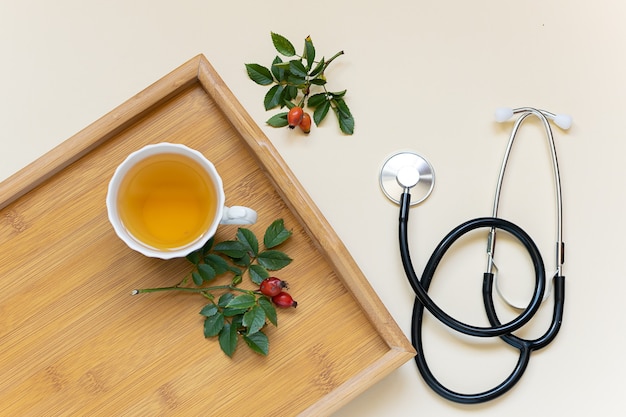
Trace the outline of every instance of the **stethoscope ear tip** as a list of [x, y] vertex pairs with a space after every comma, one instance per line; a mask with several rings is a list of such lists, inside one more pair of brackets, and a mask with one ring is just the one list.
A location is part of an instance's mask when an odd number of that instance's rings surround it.
[[571, 126], [573, 121], [571, 116], [564, 114], [556, 114], [554, 118], [554, 123], [559, 127], [564, 130], [568, 130]]
[[500, 107], [502, 108], [497, 108], [495, 112], [495, 119], [498, 123], [502, 123], [507, 121], [508, 120], [512, 117], [514, 113], [512, 108], [504, 107]]

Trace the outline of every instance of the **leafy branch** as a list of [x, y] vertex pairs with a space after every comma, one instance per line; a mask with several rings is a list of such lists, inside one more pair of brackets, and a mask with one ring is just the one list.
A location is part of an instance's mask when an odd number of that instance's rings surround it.
[[[273, 44], [278, 53], [284, 57], [292, 59], [285, 61], [278, 55], [274, 58], [270, 68], [254, 63], [245, 65], [248, 75], [252, 81], [260, 85], [267, 86], [272, 85], [264, 98], [264, 105], [266, 110], [277, 108], [309, 107], [315, 109], [313, 113], [313, 120], [317, 126], [323, 121], [331, 109], [335, 113], [342, 133], [353, 135], [355, 122], [350, 110], [345, 101], [346, 90], [330, 91], [327, 88], [326, 70], [333, 61], [345, 53], [341, 50], [327, 60], [323, 57], [316, 61], [316, 50], [310, 36], [306, 36], [302, 54], [298, 55], [293, 44], [283, 36], [271, 31], [271, 36]], [[288, 125], [288, 111], [273, 115], [267, 122], [271, 127], [283, 127]]]
[[[277, 219], [265, 231], [262, 249], [256, 235], [247, 228], [239, 228], [234, 239], [215, 243], [213, 237], [200, 249], [189, 254], [186, 258], [195, 268], [175, 286], [151, 288], [133, 290], [132, 295], [168, 291], [172, 291], [198, 294], [208, 299], [208, 303], [199, 312], [204, 318], [204, 334], [206, 338], [217, 337], [222, 351], [230, 357], [235, 353], [240, 337], [253, 351], [266, 356], [269, 351], [269, 340], [263, 330], [267, 324], [278, 325], [277, 312], [271, 298], [263, 294], [257, 289], [251, 290], [238, 287], [246, 276], [254, 284], [259, 285], [270, 276], [270, 271], [281, 270], [293, 261], [285, 252], [275, 249], [291, 236], [292, 232], [286, 229], [282, 219]], [[230, 284], [220, 285], [206, 285], [225, 273], [231, 275]]]

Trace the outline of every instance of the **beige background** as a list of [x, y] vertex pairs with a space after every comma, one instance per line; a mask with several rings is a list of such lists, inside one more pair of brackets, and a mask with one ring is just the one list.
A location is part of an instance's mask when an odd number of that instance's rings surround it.
[[[547, 415], [551, 412], [614, 415], [621, 409], [626, 367], [623, 302], [626, 288], [623, 257], [624, 212], [623, 179], [625, 88], [626, 3], [621, 0], [440, 1], [398, 0], [376, 2], [319, 0], [315, 2], [255, 1], [214, 2], [195, 0], [80, 1], [76, 0], [0, 2], [0, 48], [2, 52], [0, 110], [1, 141], [0, 177], [4, 179], [198, 53], [204, 53], [255, 120], [261, 125], [336, 230], [397, 322], [408, 335], [413, 297], [397, 256], [397, 208], [381, 194], [376, 180], [381, 165], [388, 155], [406, 148], [425, 155], [435, 167], [437, 178], [434, 195], [411, 212], [411, 241], [415, 266], [420, 271], [434, 246], [452, 228], [466, 219], [490, 214], [496, 178], [511, 124], [500, 126], [492, 120], [497, 106], [534, 106], [573, 115], [574, 127], [567, 133], [554, 129], [562, 174], [565, 214], [567, 301], [563, 329], [553, 345], [534, 354], [527, 373], [513, 391], [494, 402], [477, 406], [460, 406], [441, 399], [424, 384], [411, 361], [336, 413], [340, 417], [365, 416], [464, 415], [505, 416]], [[269, 31], [281, 33], [299, 45], [310, 33], [320, 55], [330, 56], [342, 48], [346, 53], [327, 71], [330, 89], [348, 89], [347, 101], [356, 117], [356, 131], [353, 137], [342, 136], [331, 118], [307, 137], [291, 131], [266, 127], [262, 99], [266, 90], [248, 80], [243, 63], [254, 62], [269, 65], [274, 54]], [[553, 269], [554, 223], [551, 182], [545, 143], [537, 124], [530, 124], [520, 135], [500, 213], [528, 230], [542, 248], [549, 272]], [[479, 341], [453, 335], [426, 318], [426, 347], [434, 373], [453, 388], [467, 392], [488, 389], [506, 376], [516, 362], [516, 353], [497, 340]], [[482, 234], [459, 245], [445, 261], [432, 286], [432, 296], [455, 316], [476, 324], [484, 323], [479, 291], [484, 261], [484, 243]], [[505, 240], [498, 259], [503, 274], [525, 284], [505, 286], [522, 301], [528, 285], [526, 257]], [[546, 328], [551, 309], [549, 301], [524, 335], [537, 336]]]

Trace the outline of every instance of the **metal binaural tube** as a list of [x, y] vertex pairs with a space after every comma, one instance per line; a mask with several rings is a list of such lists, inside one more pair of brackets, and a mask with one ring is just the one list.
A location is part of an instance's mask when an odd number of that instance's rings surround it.
[[[544, 128], [550, 149], [553, 171], [553, 179], [555, 190], [556, 214], [556, 246], [555, 253], [556, 275], [561, 277], [564, 260], [564, 255], [565, 245], [563, 241], [563, 219], [562, 194], [560, 177], [560, 173], [553, 133], [548, 118], [555, 120], [556, 118], [566, 119], [566, 125], [560, 127], [568, 128], [571, 123], [569, 116], [560, 115], [530, 107], [523, 107], [510, 110], [512, 114], [522, 114], [517, 120], [513, 126], [505, 152], [499, 174], [493, 203], [492, 216], [497, 218], [501, 192], [504, 176], [513, 144], [521, 125], [528, 117], [532, 115], [538, 118], [541, 122]], [[492, 273], [495, 266], [495, 261], [494, 263], [496, 235], [495, 229], [491, 229], [488, 239], [487, 250], [487, 272]], [[508, 304], [512, 305], [509, 301], [505, 299]]]

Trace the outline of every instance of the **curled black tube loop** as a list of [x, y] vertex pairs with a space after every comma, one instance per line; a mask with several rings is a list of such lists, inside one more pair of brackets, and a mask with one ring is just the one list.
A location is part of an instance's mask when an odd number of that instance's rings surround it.
[[[557, 275], [553, 277], [554, 283], [554, 300], [553, 315], [551, 324], [547, 331], [540, 337], [533, 340], [529, 340], [521, 338], [512, 334], [507, 334], [500, 336], [508, 344], [519, 349], [523, 347], [532, 351], [542, 349], [554, 340], [560, 329], [562, 321], [564, 309], [565, 287], [565, 277]], [[483, 299], [486, 312], [490, 323], [495, 326], [500, 324], [495, 308], [491, 291], [484, 293]], [[486, 274], [491, 276], [489, 279], [493, 280], [493, 274]]]
[[[425, 267], [421, 281], [417, 276], [412, 265], [408, 243], [407, 229], [408, 221], [408, 209], [410, 201], [410, 194], [406, 192], [401, 197], [399, 229], [399, 239], [402, 262], [408, 279], [420, 303], [441, 322], [455, 331], [475, 337], [488, 337], [501, 336], [517, 330], [526, 324], [538, 310], [541, 304], [546, 285], [544, 264], [540, 252], [531, 238], [518, 226], [503, 219], [488, 217], [472, 219], [456, 227], [444, 238], [436, 248]], [[466, 233], [476, 229], [485, 227], [501, 229], [508, 232], [518, 239], [527, 250], [533, 263], [536, 278], [534, 294], [525, 310], [518, 316], [506, 324], [492, 323], [492, 327], [480, 327], [464, 323], [452, 317], [446, 313], [431, 299], [427, 293], [430, 282], [440, 261], [453, 243]], [[483, 285], [483, 297], [486, 291], [492, 292]]]
[[[498, 397], [509, 391], [521, 378], [530, 360], [532, 352], [546, 346], [555, 338], [559, 331], [562, 323], [565, 292], [565, 276], [554, 276], [554, 305], [552, 322], [547, 331], [539, 338], [532, 340], [527, 340], [508, 333], [499, 337], [520, 352], [516, 366], [508, 377], [498, 385], [488, 390], [473, 394], [458, 393], [442, 385], [431, 372], [425, 357], [422, 341], [422, 332], [424, 305], [416, 298], [413, 310], [412, 342], [418, 353], [415, 359], [417, 366], [427, 385], [442, 397], [455, 402], [465, 404], [476, 404], [489, 401]], [[491, 291], [486, 291], [483, 296], [486, 310], [490, 323], [495, 326], [500, 324], [496, 313]], [[484, 281], [488, 289], [492, 288], [493, 274], [485, 273]], [[430, 279], [423, 284], [428, 291]]]
[[478, 393], [467, 394], [454, 391], [446, 387], [440, 383], [430, 370], [424, 352], [422, 341], [422, 330], [424, 306], [416, 297], [413, 310], [412, 337], [412, 343], [418, 353], [415, 358], [418, 369], [424, 380], [429, 387], [443, 398], [461, 404], [478, 404], [492, 400], [502, 395], [507, 392], [520, 380], [528, 365], [530, 360], [532, 350], [527, 344], [522, 344], [519, 348], [520, 354], [515, 367], [506, 379], [496, 386], [488, 390]]

